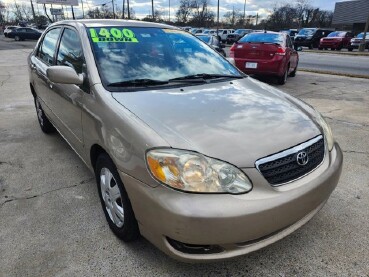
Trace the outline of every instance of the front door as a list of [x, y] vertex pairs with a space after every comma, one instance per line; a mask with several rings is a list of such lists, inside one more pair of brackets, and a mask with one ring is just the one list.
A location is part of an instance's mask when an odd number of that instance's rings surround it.
[[[67, 140], [78, 153], [83, 153], [83, 137], [81, 117], [82, 113], [82, 100], [88, 89], [86, 85], [81, 85], [52, 83], [52, 90], [51, 103], [53, 112], [56, 116], [60, 124], [59, 127], [62, 133]], [[85, 64], [82, 47], [80, 41], [77, 31], [71, 28], [64, 28], [60, 41], [59, 47], [57, 51], [56, 60], [56, 65], [67, 66], [71, 67], [79, 74], [83, 73]]]

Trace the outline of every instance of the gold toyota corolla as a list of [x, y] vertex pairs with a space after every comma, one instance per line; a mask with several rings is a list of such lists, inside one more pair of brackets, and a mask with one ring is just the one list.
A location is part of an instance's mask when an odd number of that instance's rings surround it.
[[219, 260], [242, 255], [266, 246], [286, 236], [310, 220], [323, 206], [338, 183], [342, 165], [342, 152], [332, 136], [331, 130], [320, 114], [304, 102], [245, 75], [213, 49], [192, 35], [168, 25], [120, 20], [78, 20], [59, 22], [50, 26], [43, 34], [29, 58], [30, 89], [33, 94], [39, 123], [44, 133], [59, 132], [96, 176], [102, 207], [111, 230], [124, 241], [132, 241], [141, 234], [168, 255], [183, 261]]

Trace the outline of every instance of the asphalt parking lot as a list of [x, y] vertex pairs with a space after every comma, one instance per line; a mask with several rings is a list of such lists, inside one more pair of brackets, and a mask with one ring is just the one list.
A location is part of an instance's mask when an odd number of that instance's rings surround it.
[[0, 276], [369, 276], [369, 123], [369, 80], [299, 72], [295, 78], [290, 78], [285, 86], [278, 87], [314, 106], [327, 118], [344, 153], [344, 166], [340, 182], [325, 206], [309, 223], [288, 237], [266, 248], [242, 257], [228, 261], [210, 264], [186, 264], [175, 261], [163, 254], [143, 238], [136, 242], [125, 244], [117, 239], [109, 229], [99, 202], [96, 186], [93, 176], [78, 157], [58, 134], [44, 135], [39, 128], [28, 83], [26, 58], [30, 50], [21, 46], [18, 50], [0, 50]]

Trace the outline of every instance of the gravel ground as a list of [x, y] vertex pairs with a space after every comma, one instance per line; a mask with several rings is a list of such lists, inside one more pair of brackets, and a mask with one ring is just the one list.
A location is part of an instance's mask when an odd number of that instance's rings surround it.
[[115, 238], [108, 228], [98, 198], [97, 190], [93, 176], [78, 157], [58, 134], [44, 135], [39, 128], [28, 83], [28, 75], [26, 67], [26, 57], [29, 50], [0, 50], [0, 276], [219, 276], [369, 276], [369, 135], [369, 80], [299, 72], [295, 78], [289, 78], [287, 85], [278, 87], [313, 105], [326, 116], [344, 152], [344, 167], [340, 182], [325, 206], [309, 223], [288, 237], [262, 250], [229, 261], [209, 264], [186, 264], [175, 261], [163, 254], [143, 238], [136, 242], [125, 244]]

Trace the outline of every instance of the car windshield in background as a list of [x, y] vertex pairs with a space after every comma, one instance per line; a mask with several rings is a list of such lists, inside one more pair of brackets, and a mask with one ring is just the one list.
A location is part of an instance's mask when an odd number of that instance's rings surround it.
[[283, 35], [279, 34], [271, 33], [252, 33], [243, 37], [239, 42], [246, 43], [246, 42], [251, 43], [273, 43], [283, 45], [284, 39]]
[[328, 37], [345, 37], [346, 33], [347, 32], [333, 32], [329, 34]]
[[[357, 38], [363, 38], [364, 37], [364, 33], [361, 33], [357, 35]], [[366, 39], [369, 39], [369, 33], [366, 34]]]
[[218, 75], [240, 77], [244, 76], [237, 69], [210, 47], [186, 32], [181, 30], [170, 29], [129, 27], [125, 28], [119, 27], [97, 27], [95, 28], [88, 28], [88, 32], [101, 79], [104, 85], [115, 84], [116, 88], [119, 83], [126, 84], [130, 82], [137, 84], [138, 80], [149, 85], [159, 84], [170, 81], [172, 79], [193, 76], [213, 76]]
[[305, 36], [311, 36], [315, 33], [316, 29], [301, 29], [298, 34], [298, 35]]
[[210, 40], [210, 36], [198, 36], [198, 38], [207, 43], [209, 43]]
[[237, 34], [241, 34], [246, 31], [244, 30], [238, 29], [240, 30], [237, 30], [233, 33]]

